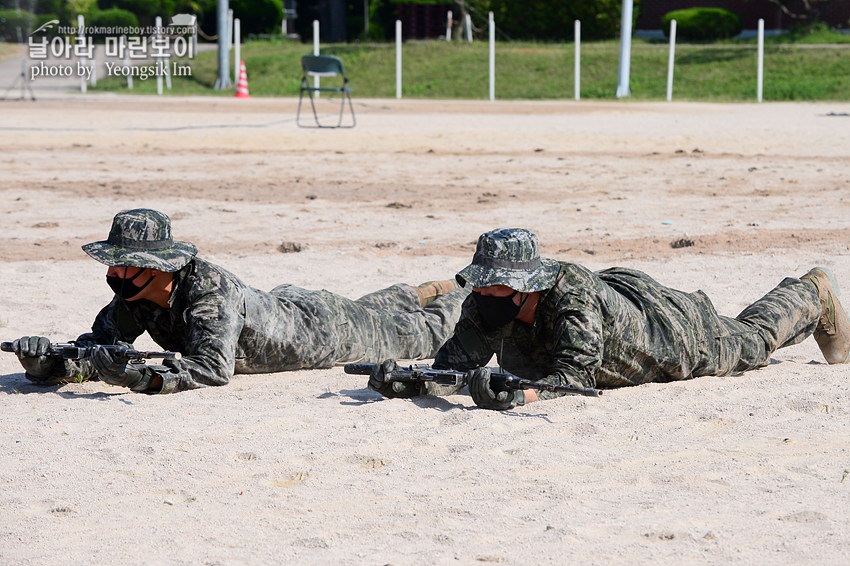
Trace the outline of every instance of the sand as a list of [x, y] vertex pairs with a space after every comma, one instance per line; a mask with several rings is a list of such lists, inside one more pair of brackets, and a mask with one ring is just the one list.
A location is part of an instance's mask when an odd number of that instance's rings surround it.
[[[37, 564], [846, 564], [850, 553], [850, 366], [828, 366], [812, 339], [777, 352], [770, 366], [740, 375], [611, 390], [599, 399], [564, 397], [502, 413], [478, 409], [467, 395], [389, 401], [366, 389], [365, 379], [336, 369], [236, 376], [227, 386], [160, 396], [139, 394], [97, 382], [41, 388], [29, 384], [13, 354], [0, 355], [0, 564]], [[523, 226], [539, 233], [543, 254], [598, 269], [616, 265], [639, 268], [676, 289], [706, 291], [722, 314], [734, 315], [788, 275], [800, 275], [814, 265], [827, 265], [850, 288], [850, 104], [693, 104], [356, 100], [358, 126], [349, 130], [298, 129], [293, 99], [226, 99], [75, 96], [30, 102], [4, 102], [0, 116], [0, 339], [37, 334], [64, 341], [85, 332], [110, 295], [101, 265], [87, 258], [79, 245], [105, 238], [115, 212], [143, 205], [170, 213], [176, 238], [196, 242], [202, 255], [264, 290], [284, 282], [356, 296], [396, 283], [449, 278], [470, 260], [478, 234], [494, 227]], [[146, 335], [136, 345], [155, 348]]]

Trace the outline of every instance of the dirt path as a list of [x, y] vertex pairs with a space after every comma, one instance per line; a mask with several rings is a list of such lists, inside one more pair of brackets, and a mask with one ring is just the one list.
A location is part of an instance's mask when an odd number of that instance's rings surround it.
[[[841, 564], [847, 556], [850, 370], [826, 365], [812, 340], [778, 351], [771, 366], [743, 375], [613, 390], [600, 399], [562, 398], [503, 414], [476, 409], [469, 396], [385, 401], [339, 369], [236, 376], [228, 386], [164, 396], [139, 395], [95, 382], [39, 390], [26, 380], [14, 356], [0, 355], [0, 563], [10, 564], [149, 564], [759, 564]], [[79, 245], [105, 238], [117, 210], [146, 205], [171, 214], [176, 239], [195, 241], [202, 253], [263, 290], [284, 282], [356, 296], [393, 283], [448, 278], [469, 261], [479, 233], [500, 226], [525, 226], [539, 233], [544, 254], [599, 269], [617, 264], [645, 270], [666, 284], [686, 290], [704, 289], [721, 313], [733, 315], [788, 275], [799, 275], [814, 264], [830, 266], [850, 289], [850, 117], [849, 104], [758, 105], [357, 101], [358, 126], [351, 130], [305, 130], [294, 126], [295, 100], [184, 99], [98, 96], [2, 105], [0, 116], [0, 327], [3, 341], [32, 333], [68, 340], [85, 331], [110, 294], [102, 266], [86, 258]]]

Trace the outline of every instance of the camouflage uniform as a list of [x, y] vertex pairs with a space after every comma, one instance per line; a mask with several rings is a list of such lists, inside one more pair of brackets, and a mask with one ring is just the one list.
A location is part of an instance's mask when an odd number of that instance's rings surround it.
[[[358, 361], [379, 362], [389, 358], [414, 359], [432, 357], [451, 333], [466, 292], [459, 288], [421, 308], [416, 289], [407, 285], [397, 285], [353, 300], [325, 291], [312, 291], [289, 285], [278, 286], [269, 293], [248, 286], [224, 269], [196, 257], [174, 276], [174, 287], [167, 310], [149, 301], [123, 301], [116, 297], [99, 313], [89, 333], [80, 336], [76, 342], [84, 344], [110, 344], [120, 341], [131, 343], [145, 331], [163, 348], [184, 353], [180, 361], [166, 360], [164, 366], [151, 366], [164, 380], [162, 393], [226, 384], [234, 373], [263, 373], [313, 368], [328, 368], [338, 363]], [[83, 362], [66, 362], [65, 375], [95, 376], [90, 364]]]
[[[457, 288], [423, 307], [416, 289], [407, 285], [398, 285], [352, 300], [324, 291], [311, 291], [284, 284], [267, 293], [251, 287], [223, 268], [195, 257], [196, 249], [191, 243], [172, 241], [168, 216], [148, 209], [138, 209], [117, 214], [108, 240], [84, 245], [84, 250], [105, 265], [151, 268], [174, 273], [168, 309], [147, 300], [124, 300], [116, 296], [97, 316], [91, 332], [78, 337], [80, 345], [131, 343], [145, 331], [164, 349], [181, 352], [182, 360], [166, 360], [162, 366], [151, 366], [163, 379], [162, 393], [226, 384], [234, 373], [260, 373], [311, 368], [327, 368], [341, 362], [380, 362], [388, 358], [414, 359], [432, 357], [450, 335], [457, 320], [462, 302], [469, 292]], [[88, 361], [67, 361], [56, 370], [65, 376], [96, 377], [96, 372]]]
[[[438, 352], [433, 367], [465, 370], [485, 365], [495, 353], [503, 368], [521, 377], [556, 384], [609, 388], [652, 382], [664, 382], [710, 375], [724, 375], [764, 366], [776, 349], [798, 343], [814, 332], [822, 310], [815, 287], [799, 279], [789, 278], [734, 318], [718, 315], [704, 292], [687, 293], [664, 287], [643, 272], [618, 267], [594, 273], [576, 264], [557, 262], [557, 271], [544, 259], [533, 276], [513, 282], [514, 288], [549, 286], [541, 292], [533, 326], [514, 320], [501, 328], [486, 331], [473, 297], [466, 299], [453, 337]], [[502, 273], [502, 279], [484, 283], [509, 285], [509, 279], [523, 274], [492, 267], [485, 273]], [[469, 268], [481, 269], [475, 262], [457, 276], [460, 281], [480, 279], [482, 274], [470, 273]], [[556, 397], [558, 393], [539, 392], [540, 399]]]

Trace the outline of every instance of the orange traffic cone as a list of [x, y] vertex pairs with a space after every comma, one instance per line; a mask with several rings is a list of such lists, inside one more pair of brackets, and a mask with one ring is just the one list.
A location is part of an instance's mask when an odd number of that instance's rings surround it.
[[250, 97], [249, 93], [246, 68], [244, 61], [240, 61], [240, 69], [239, 78], [237, 83], [235, 97], [238, 98], [248, 98]]

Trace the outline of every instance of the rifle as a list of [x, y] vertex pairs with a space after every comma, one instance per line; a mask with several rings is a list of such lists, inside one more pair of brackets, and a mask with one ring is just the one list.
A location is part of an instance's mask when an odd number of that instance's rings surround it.
[[[581, 388], [569, 386], [548, 384], [524, 379], [502, 370], [491, 368], [491, 386], [495, 392], [528, 389], [594, 397], [602, 395], [603, 391], [592, 388]], [[466, 385], [468, 372], [446, 369], [448, 370], [433, 369], [429, 364], [412, 364], [405, 367], [400, 367], [384, 378], [388, 382], [432, 382], [442, 385], [451, 385], [455, 386]], [[344, 372], [348, 374], [369, 375], [377, 364], [367, 363], [352, 363], [344, 365]]]
[[[129, 361], [140, 361], [144, 359], [157, 358], [176, 360], [180, 360], [182, 356], [181, 352], [164, 351], [140, 351], [117, 345], [101, 345], [108, 350], [113, 358]], [[45, 356], [55, 358], [59, 358], [71, 360], [78, 360], [90, 358], [96, 346], [81, 347], [70, 343], [58, 343], [53, 345], [46, 351]], [[0, 351], [13, 353], [12, 342], [1, 342]]]

